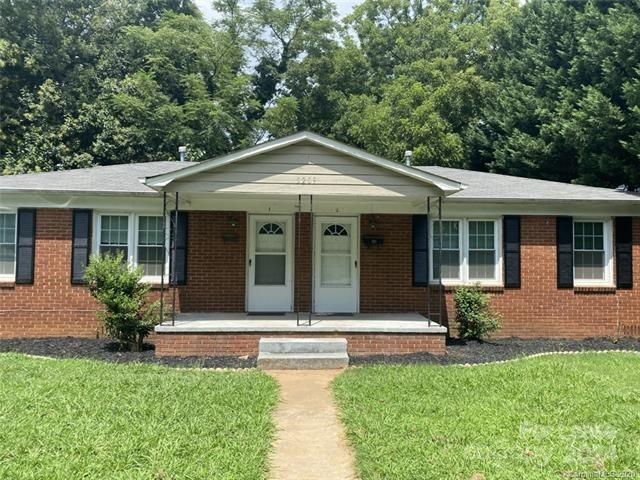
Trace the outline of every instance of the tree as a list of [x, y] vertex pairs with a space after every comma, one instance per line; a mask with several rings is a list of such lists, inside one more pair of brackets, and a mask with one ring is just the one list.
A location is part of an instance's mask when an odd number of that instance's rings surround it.
[[482, 106], [493, 86], [480, 74], [480, 67], [486, 59], [490, 43], [491, 16], [482, 2], [472, 3], [454, 0], [427, 1], [419, 0], [365, 0], [346, 21], [355, 33], [369, 70], [365, 91], [359, 94], [346, 94], [340, 103], [340, 117], [332, 130], [336, 136], [393, 159], [400, 161], [404, 150], [411, 149], [418, 164], [435, 164], [461, 167], [467, 162], [465, 142], [469, 127], [478, 123]]
[[247, 120], [246, 112], [254, 107], [249, 76], [241, 72], [245, 62], [243, 45], [238, 44], [227, 31], [209, 26], [190, 1], [166, 0], [138, 0], [131, 2], [104, 2], [96, 0], [21, 1], [0, 0], [0, 167], [0, 172], [11, 173], [71, 168], [99, 164], [174, 159], [178, 144], [189, 144], [191, 160], [226, 152], [252, 137], [252, 126]]
[[481, 147], [475, 152], [492, 171], [611, 187], [621, 184], [640, 186], [640, 160], [638, 149], [637, 97], [633, 94], [640, 64], [640, 7], [637, 3], [540, 1], [536, 0], [523, 6], [511, 23], [507, 34], [500, 38], [489, 68], [490, 78], [497, 83], [499, 93], [484, 109]]
[[[281, 96], [288, 96], [290, 92], [288, 78], [289, 71], [302, 62], [305, 57], [317, 58], [336, 44], [333, 36], [337, 29], [335, 6], [329, 0], [286, 0], [281, 7], [277, 6], [274, 0], [254, 0], [250, 13], [257, 34], [253, 36], [253, 45], [257, 62], [253, 79], [256, 96], [261, 108], [255, 112], [254, 118], [260, 119], [268, 110], [276, 104]], [[258, 132], [258, 138], [271, 135], [267, 128], [277, 113], [271, 113], [262, 126], [262, 132]], [[291, 106], [291, 101], [280, 103]], [[300, 101], [301, 96], [293, 94]]]

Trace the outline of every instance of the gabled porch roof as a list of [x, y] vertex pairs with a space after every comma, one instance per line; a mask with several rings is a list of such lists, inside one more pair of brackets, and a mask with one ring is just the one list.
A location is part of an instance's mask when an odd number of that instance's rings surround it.
[[440, 176], [385, 159], [334, 140], [309, 132], [301, 132], [289, 136], [169, 172], [140, 179], [143, 184], [158, 191], [189, 193], [207, 193], [279, 195], [323, 195], [336, 197], [423, 198], [430, 196], [447, 196], [466, 188], [462, 183]]

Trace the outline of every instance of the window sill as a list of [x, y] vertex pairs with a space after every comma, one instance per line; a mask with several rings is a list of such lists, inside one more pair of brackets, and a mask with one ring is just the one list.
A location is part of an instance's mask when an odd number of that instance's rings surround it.
[[574, 285], [573, 292], [578, 294], [583, 293], [587, 294], [590, 293], [604, 293], [611, 294], [616, 293], [616, 286], [608, 284], [602, 285]]
[[[491, 292], [500, 292], [504, 291], [504, 285], [500, 283], [490, 282], [451, 282], [443, 281], [442, 285], [446, 292], [454, 291], [458, 288], [463, 287], [470, 287], [479, 286], [482, 291]], [[432, 287], [438, 287], [440, 284], [437, 282], [431, 282], [430, 285]]]
[[[164, 284], [162, 284], [158, 281], [159, 282], [151, 281], [143, 281], [141, 282], [147, 284], [150, 286], [151, 290], [160, 290], [164, 288], [165, 290], [167, 289], [174, 288], [170, 286], [168, 282], [164, 282]], [[183, 286], [184, 285], [178, 285], [175, 287], [179, 288]]]
[[5, 289], [14, 288], [16, 284], [15, 281], [15, 279], [0, 279], [0, 289]]

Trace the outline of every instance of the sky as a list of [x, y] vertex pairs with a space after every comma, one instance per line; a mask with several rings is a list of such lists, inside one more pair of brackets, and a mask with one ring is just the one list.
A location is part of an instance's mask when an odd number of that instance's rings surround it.
[[[207, 20], [211, 22], [215, 19], [215, 13], [212, 7], [212, 0], [194, 0], [195, 3], [202, 12], [204, 16]], [[350, 13], [351, 13], [352, 8], [360, 1], [356, 0], [334, 0], [338, 11], [339, 16], [342, 17]]]

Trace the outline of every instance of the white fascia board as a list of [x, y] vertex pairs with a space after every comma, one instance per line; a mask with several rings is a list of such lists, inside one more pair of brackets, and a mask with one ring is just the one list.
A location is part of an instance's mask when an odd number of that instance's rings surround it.
[[330, 149], [415, 179], [436, 187], [445, 195], [450, 195], [467, 187], [463, 184], [453, 180], [426, 172], [370, 154], [364, 151], [310, 132], [302, 132], [266, 143], [217, 158], [209, 160], [173, 172], [139, 179], [147, 186], [160, 190], [173, 181], [198, 173], [214, 169], [251, 157], [279, 149], [307, 140]]

